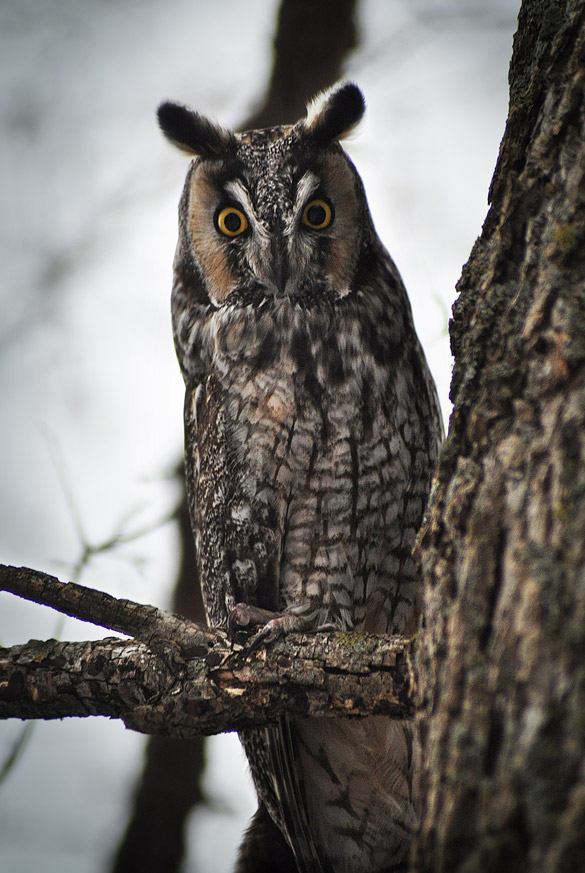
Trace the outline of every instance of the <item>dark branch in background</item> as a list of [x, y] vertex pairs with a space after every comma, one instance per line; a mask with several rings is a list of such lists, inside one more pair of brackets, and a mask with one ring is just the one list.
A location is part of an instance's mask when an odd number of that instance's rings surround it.
[[355, 15], [358, 0], [283, 0], [279, 10], [277, 33], [274, 42], [274, 61], [269, 85], [261, 108], [248, 119], [242, 128], [259, 128], [295, 122], [304, 115], [306, 102], [318, 92], [332, 85], [341, 77], [345, 60], [358, 43]]
[[0, 651], [0, 717], [41, 718], [99, 715], [122, 719], [129, 728], [146, 733], [185, 738], [267, 724], [284, 714], [316, 717], [335, 716], [390, 715], [396, 718], [412, 717], [407, 639], [351, 633], [292, 635], [266, 648], [245, 648], [234, 651], [223, 632], [204, 629], [178, 616], [110, 596], [25, 569], [0, 566], [0, 588], [47, 605], [63, 604], [67, 613], [127, 632], [130, 626], [138, 632], [133, 640], [109, 639], [77, 643], [39, 640]]

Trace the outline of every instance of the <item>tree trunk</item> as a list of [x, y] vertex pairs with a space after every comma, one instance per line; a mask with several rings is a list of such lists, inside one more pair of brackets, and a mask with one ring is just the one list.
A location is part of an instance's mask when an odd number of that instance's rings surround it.
[[515, 871], [585, 871], [585, 65], [585, 3], [581, 0], [524, 0], [510, 70], [510, 113], [490, 193], [491, 210], [461, 278], [450, 332], [455, 361], [452, 388], [454, 409], [420, 546], [425, 583], [425, 624], [417, 654], [424, 729], [424, 770], [421, 776], [422, 819], [414, 856], [415, 871]]

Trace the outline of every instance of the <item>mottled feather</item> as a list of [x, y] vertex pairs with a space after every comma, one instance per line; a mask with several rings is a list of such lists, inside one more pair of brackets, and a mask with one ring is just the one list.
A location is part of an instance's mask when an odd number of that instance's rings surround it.
[[[410, 553], [426, 502], [442, 433], [434, 385], [414, 329], [409, 303], [398, 271], [376, 235], [359, 175], [337, 140], [362, 117], [365, 101], [355, 85], [347, 84], [322, 97], [296, 125], [234, 135], [182, 107], [161, 111], [160, 121], [170, 139], [200, 155], [190, 166], [181, 202], [172, 304], [175, 344], [186, 384], [185, 445], [188, 494], [208, 623], [222, 628], [268, 609], [267, 635], [327, 627], [381, 633], [412, 633], [416, 629], [418, 586]], [[410, 724], [377, 717], [354, 721], [288, 719], [273, 727], [241, 734], [261, 804], [240, 854], [237, 873], [265, 869], [273, 839], [275, 869], [297, 868], [300, 873], [372, 873], [404, 869], [417, 812], [411, 786], [418, 755]], [[275, 841], [271, 821], [285, 839]]]

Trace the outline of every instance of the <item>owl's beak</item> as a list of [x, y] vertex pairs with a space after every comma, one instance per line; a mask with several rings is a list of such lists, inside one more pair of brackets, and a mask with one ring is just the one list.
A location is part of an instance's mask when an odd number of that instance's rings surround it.
[[271, 262], [273, 278], [274, 283], [280, 293], [284, 295], [287, 282], [290, 275], [287, 246], [284, 238], [280, 236], [276, 235], [271, 240]]

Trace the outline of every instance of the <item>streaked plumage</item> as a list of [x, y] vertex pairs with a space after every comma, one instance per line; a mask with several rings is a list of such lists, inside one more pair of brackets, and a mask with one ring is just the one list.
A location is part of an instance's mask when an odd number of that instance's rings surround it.
[[[160, 124], [169, 139], [196, 157], [189, 170], [181, 203], [172, 305], [175, 344], [185, 380], [186, 468], [191, 514], [207, 616], [210, 625], [225, 627], [237, 604], [246, 603], [276, 613], [267, 625], [272, 634], [322, 627], [409, 634], [415, 630], [417, 587], [410, 553], [427, 498], [442, 431], [434, 387], [413, 328], [410, 307], [399, 274], [374, 231], [360, 177], [338, 142], [363, 115], [363, 99], [357, 87], [348, 83], [323, 96], [295, 126], [235, 134], [174, 103], [159, 108]], [[286, 845], [290, 845], [300, 873], [371, 873], [403, 868], [416, 812], [411, 792], [416, 753], [410, 724], [373, 717], [362, 721], [294, 720], [242, 735], [261, 805], [241, 853], [238, 870], [295, 869]], [[285, 835], [281, 841], [271, 822]]]

